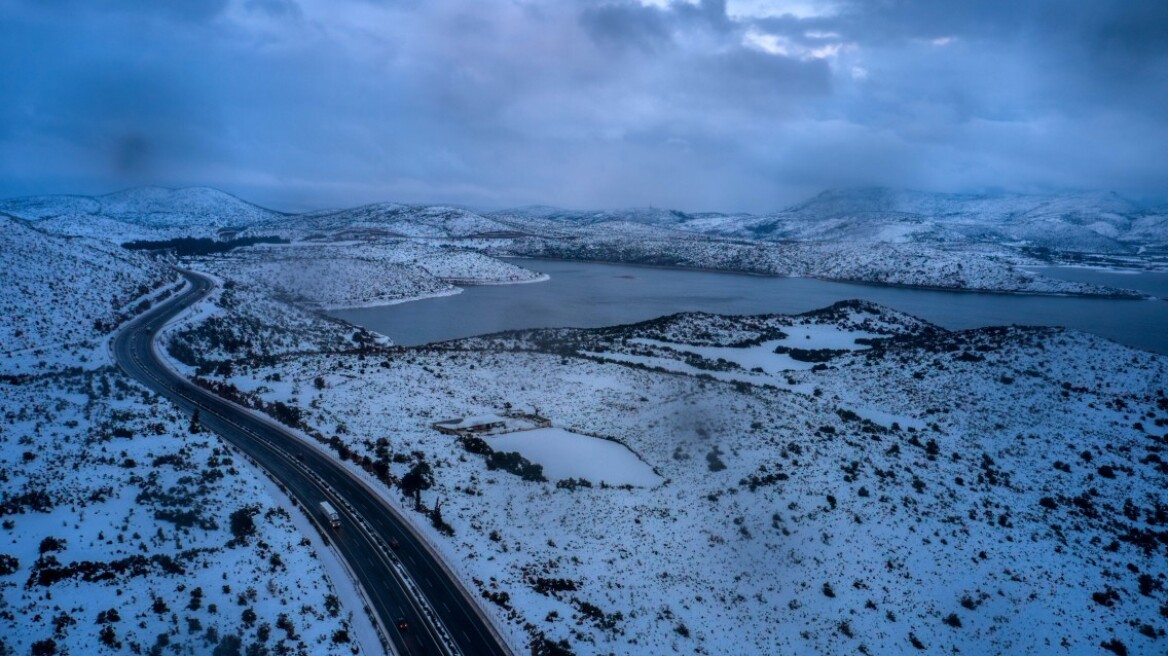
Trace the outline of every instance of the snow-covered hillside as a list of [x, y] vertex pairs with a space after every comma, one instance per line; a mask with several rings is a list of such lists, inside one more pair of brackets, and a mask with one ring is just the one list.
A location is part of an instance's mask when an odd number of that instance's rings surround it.
[[333, 590], [308, 535], [307, 521], [285, 509], [274, 487], [223, 443], [112, 367], [106, 342], [121, 323], [174, 294], [182, 284], [168, 264], [103, 241], [46, 234], [21, 220], [0, 216], [0, 345], [0, 482], [0, 654], [240, 653], [295, 652], [359, 653], [350, 621], [352, 611], [363, 612], [350, 595]]
[[1113, 193], [1072, 194], [1052, 196], [1008, 194], [967, 195], [930, 193], [878, 188], [828, 191], [779, 213], [764, 216], [698, 220], [684, 224], [683, 228], [716, 235], [773, 240], [845, 240], [898, 242], [970, 242], [1017, 243], [1060, 250], [1088, 252], [1125, 252], [1147, 243], [1168, 245], [1168, 229], [1156, 229], [1144, 220], [1152, 213]]
[[[951, 245], [833, 242], [782, 243], [713, 241], [695, 236], [644, 234], [638, 229], [625, 234], [612, 224], [602, 224], [605, 229], [584, 237], [565, 239], [530, 238], [487, 241], [475, 244], [489, 254], [605, 261], [701, 268], [789, 276], [812, 277], [849, 282], [892, 284], [969, 291], [1140, 297], [1140, 293], [1056, 280], [1023, 269], [1044, 264], [1015, 250], [995, 245]], [[659, 228], [643, 227], [661, 233]]]
[[312, 543], [305, 536], [306, 521], [285, 509], [259, 471], [205, 430], [110, 367], [93, 371], [35, 377], [18, 384], [0, 381], [5, 416], [0, 434], [0, 519], [0, 652], [7, 654], [105, 654], [150, 653], [223, 654], [297, 653], [359, 654], [351, 614], [362, 609], [342, 606]]
[[218, 190], [202, 187], [171, 189], [159, 187], [141, 187], [94, 197], [64, 196], [43, 196], [0, 200], [0, 211], [31, 221], [41, 230], [64, 235], [93, 237], [121, 243], [134, 240], [163, 239], [182, 236], [215, 237], [224, 228], [239, 229], [280, 218], [282, 214], [252, 204]]
[[344, 240], [386, 237], [443, 237], [454, 238], [510, 232], [510, 227], [465, 209], [441, 206], [414, 206], [391, 203], [380, 203], [351, 209], [311, 213], [254, 227], [250, 233], [267, 235], [272, 234], [297, 239], [320, 240]]
[[[421, 493], [426, 514], [410, 514], [521, 646], [548, 641], [577, 653], [912, 653], [1153, 653], [1168, 636], [1168, 526], [1164, 450], [1168, 445], [1168, 360], [1083, 334], [1053, 329], [989, 329], [952, 333], [867, 303], [845, 303], [809, 315], [732, 318], [683, 314], [631, 326], [593, 330], [541, 330], [477, 338], [433, 348], [311, 355], [236, 369], [227, 380], [256, 399], [299, 406], [307, 431], [330, 436], [366, 462], [384, 464], [391, 483], [424, 462], [433, 474], [433, 487]], [[656, 472], [661, 484], [616, 488], [578, 479], [548, 480], [511, 456], [488, 455], [492, 437], [464, 441], [433, 429], [433, 421], [491, 415], [512, 409], [538, 413], [558, 429], [619, 441]], [[387, 498], [410, 510], [413, 502], [383, 486]]]
[[0, 308], [0, 370], [12, 373], [31, 371], [40, 362], [65, 366], [95, 365], [105, 362], [97, 340], [106, 336], [124, 319], [135, 314], [177, 282], [177, 276], [159, 261], [95, 239], [70, 238], [46, 234], [24, 221], [0, 216], [0, 269], [3, 273]]
[[269, 294], [305, 307], [333, 309], [388, 304], [422, 297], [458, 293], [458, 289], [451, 284], [504, 284], [542, 280], [541, 275], [476, 252], [403, 240], [394, 240], [372, 243], [322, 244], [302, 242], [291, 245], [266, 245], [236, 250], [224, 255], [190, 260], [189, 265], [225, 279], [265, 288]]
[[760, 215], [711, 213], [695, 214], [652, 208], [641, 208], [585, 212], [546, 207], [521, 208], [491, 213], [493, 219], [517, 221], [541, 219], [576, 225], [621, 221], [671, 228], [712, 236], [773, 241], [825, 241], [863, 243], [945, 243], [950, 242], [1016, 244], [1081, 252], [1128, 252], [1146, 244], [1168, 245], [1168, 226], [1163, 226], [1162, 212], [1144, 208], [1111, 192], [1055, 195], [990, 194], [945, 194], [881, 188], [827, 190], [813, 198], [777, 213]]
[[746, 215], [729, 215], [718, 213], [692, 214], [665, 208], [646, 207], [604, 210], [570, 210], [548, 206], [529, 206], [492, 212], [487, 215], [500, 221], [519, 222], [537, 219], [573, 225], [585, 225], [617, 221], [669, 227], [684, 225], [697, 220], [717, 221]]
[[[1116, 293], [1044, 279], [1017, 267], [1041, 263], [1024, 254], [1042, 251], [1124, 254], [1139, 258], [1168, 249], [1168, 223], [1163, 212], [1141, 207], [1112, 193], [1051, 196], [942, 194], [878, 189], [830, 191], [780, 213], [758, 216], [714, 213], [694, 214], [659, 208], [583, 211], [537, 206], [482, 213], [462, 208], [382, 203], [347, 209], [285, 215], [260, 208], [221, 192], [204, 188], [179, 189], [143, 188], [98, 197], [58, 196], [0, 200], [0, 210], [32, 221], [39, 230], [69, 235], [87, 235], [116, 242], [194, 237], [219, 239], [277, 237], [300, 243], [330, 244], [351, 248], [358, 244], [377, 244], [382, 252], [401, 251], [397, 263], [413, 267], [411, 241], [447, 248], [440, 257], [428, 257], [422, 273], [448, 280], [489, 282], [479, 271], [498, 267], [482, 259], [472, 263], [467, 252], [475, 249], [490, 255], [532, 255], [686, 266], [886, 284], [927, 286], [945, 289], [1070, 294]], [[298, 278], [312, 282], [311, 289], [291, 278], [285, 291], [324, 308], [355, 303], [359, 290], [324, 282], [349, 265], [307, 264]], [[349, 261], [369, 262], [365, 254], [346, 254]], [[393, 294], [374, 293], [368, 298], [392, 300]], [[265, 265], [274, 276], [281, 266], [275, 262]], [[420, 286], [411, 282], [395, 286], [402, 289]], [[410, 278], [399, 270], [389, 278]]]

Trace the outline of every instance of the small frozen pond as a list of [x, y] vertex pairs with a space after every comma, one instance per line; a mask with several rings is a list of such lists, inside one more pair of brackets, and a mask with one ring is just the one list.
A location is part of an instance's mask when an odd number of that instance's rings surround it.
[[651, 487], [661, 483], [660, 477], [634, 453], [619, 443], [576, 433], [559, 428], [552, 427], [517, 432], [486, 438], [494, 450], [502, 452], [517, 452], [532, 462], [543, 466], [545, 478], [552, 481], [581, 477], [596, 485], [602, 481], [610, 485], [629, 485]]

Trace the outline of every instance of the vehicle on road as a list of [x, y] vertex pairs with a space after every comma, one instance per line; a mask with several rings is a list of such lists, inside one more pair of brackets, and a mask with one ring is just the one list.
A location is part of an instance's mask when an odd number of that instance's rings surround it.
[[400, 632], [407, 632], [409, 628], [409, 624], [405, 618], [399, 617], [396, 623], [397, 627]]
[[327, 501], [321, 501], [319, 505], [322, 511], [327, 518], [331, 527], [336, 528], [340, 528], [340, 516], [336, 509]]

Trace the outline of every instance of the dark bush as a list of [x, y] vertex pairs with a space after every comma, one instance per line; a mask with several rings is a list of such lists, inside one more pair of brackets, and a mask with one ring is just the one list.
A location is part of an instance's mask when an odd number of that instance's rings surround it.
[[246, 506], [231, 513], [230, 518], [230, 525], [231, 531], [235, 539], [241, 543], [245, 543], [249, 537], [255, 534], [256, 528], [253, 518], [253, 516], [259, 512], [259, 508], [255, 506]]
[[1110, 651], [1119, 656], [1127, 656], [1128, 652], [1126, 645], [1117, 639], [1113, 639], [1102, 643], [1099, 645], [1105, 650]]
[[532, 463], [517, 452], [492, 452], [487, 458], [486, 462], [488, 469], [493, 470], [501, 469], [521, 477], [525, 480], [540, 482], [548, 480], [544, 477], [542, 465]]
[[0, 576], [6, 576], [15, 572], [19, 569], [19, 562], [17, 558], [7, 554], [0, 554]]

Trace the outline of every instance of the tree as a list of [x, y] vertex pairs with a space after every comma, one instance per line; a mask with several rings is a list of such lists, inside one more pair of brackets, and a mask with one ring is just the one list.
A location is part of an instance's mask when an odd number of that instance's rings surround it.
[[197, 434], [201, 432], [201, 425], [200, 412], [198, 408], [196, 408], [192, 416], [189, 431], [192, 434]]
[[414, 465], [408, 473], [401, 478], [400, 487], [403, 493], [414, 498], [416, 510], [421, 510], [421, 492], [432, 487], [434, 482], [432, 470], [428, 463], [423, 460]]

